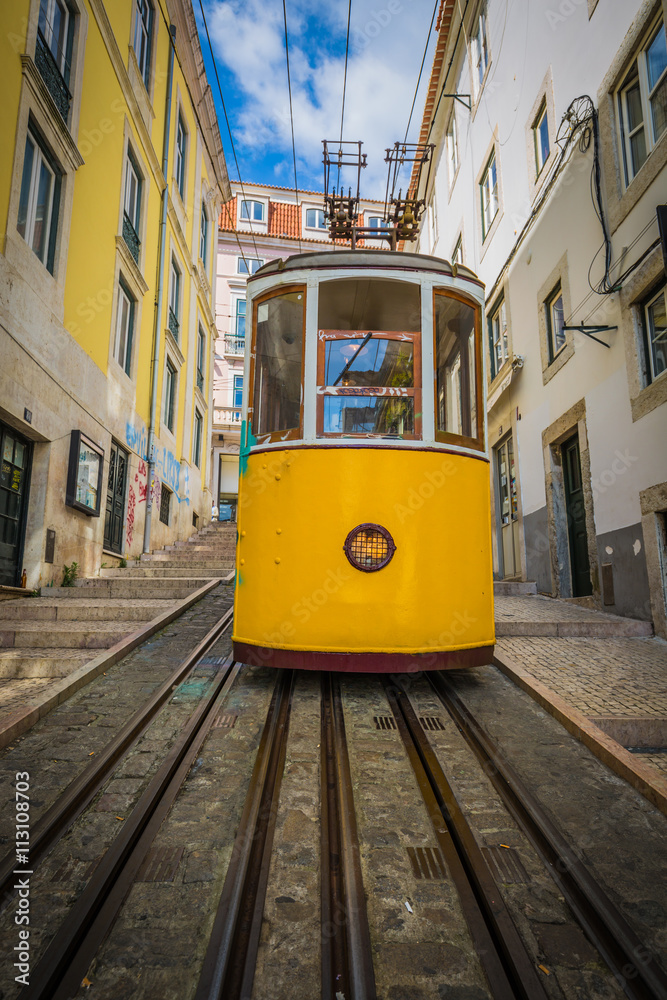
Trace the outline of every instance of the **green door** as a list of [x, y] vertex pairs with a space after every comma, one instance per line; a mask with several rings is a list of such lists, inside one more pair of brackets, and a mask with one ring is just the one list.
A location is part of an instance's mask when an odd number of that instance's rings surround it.
[[20, 582], [22, 571], [21, 562], [24, 537], [31, 454], [31, 444], [15, 431], [4, 424], [0, 424], [0, 453], [2, 460], [0, 475], [0, 585], [17, 586]]
[[562, 456], [570, 557], [573, 597], [587, 596], [592, 594], [588, 553], [585, 506], [583, 496], [578, 435], [576, 434], [562, 445]]

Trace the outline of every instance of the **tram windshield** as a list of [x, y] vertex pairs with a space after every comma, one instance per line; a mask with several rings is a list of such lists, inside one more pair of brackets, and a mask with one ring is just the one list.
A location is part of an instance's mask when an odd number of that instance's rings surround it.
[[320, 289], [318, 351], [318, 435], [411, 438], [419, 437], [421, 417], [420, 395], [420, 286], [404, 282], [369, 279], [344, 279], [321, 284]]
[[300, 432], [303, 343], [303, 334], [305, 310], [305, 289], [297, 288], [260, 300], [255, 306], [255, 360], [252, 396], [253, 408], [251, 414], [253, 432], [258, 438], [275, 434], [281, 438], [298, 437]]

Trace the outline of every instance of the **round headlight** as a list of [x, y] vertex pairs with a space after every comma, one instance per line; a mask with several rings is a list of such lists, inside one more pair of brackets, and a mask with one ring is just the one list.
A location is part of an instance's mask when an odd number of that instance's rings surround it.
[[389, 532], [382, 526], [370, 523], [364, 523], [351, 530], [345, 540], [344, 551], [351, 565], [364, 572], [373, 572], [383, 568], [390, 562], [396, 549], [395, 544]]

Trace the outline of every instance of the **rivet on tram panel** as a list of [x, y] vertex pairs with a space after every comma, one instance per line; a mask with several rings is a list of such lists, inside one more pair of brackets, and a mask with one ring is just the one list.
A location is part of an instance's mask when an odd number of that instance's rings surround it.
[[267, 464], [265, 462], [262, 466], [263, 469], [266, 469], [267, 468]]
[[243, 559], [240, 560], [240, 564], [241, 566], [245, 565], [245, 560]]
[[276, 559], [275, 557], [275, 562], [276, 564], [280, 564], [281, 560], [278, 556]]
[[277, 528], [276, 530], [276, 534], [280, 535], [282, 533], [282, 529], [281, 528]]
[[276, 481], [279, 481], [281, 479], [281, 475], [280, 474], [276, 474], [275, 477]]
[[247, 531], [243, 530], [241, 532], [241, 537], [246, 537], [246, 532]]

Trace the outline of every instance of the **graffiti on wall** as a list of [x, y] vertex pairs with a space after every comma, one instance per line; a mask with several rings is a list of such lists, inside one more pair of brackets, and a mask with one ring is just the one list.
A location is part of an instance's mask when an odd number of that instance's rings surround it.
[[126, 522], [126, 543], [128, 548], [131, 546], [133, 538], [135, 517], [136, 497], [134, 489], [130, 484], [128, 496], [128, 506]]
[[147, 497], [147, 468], [143, 458], [139, 462], [137, 473], [135, 475], [135, 482], [137, 483], [138, 495], [138, 503], [145, 502]]
[[147, 458], [147, 432], [145, 426], [141, 422], [138, 427], [128, 421], [126, 424], [126, 441], [130, 448], [134, 451], [145, 461]]

